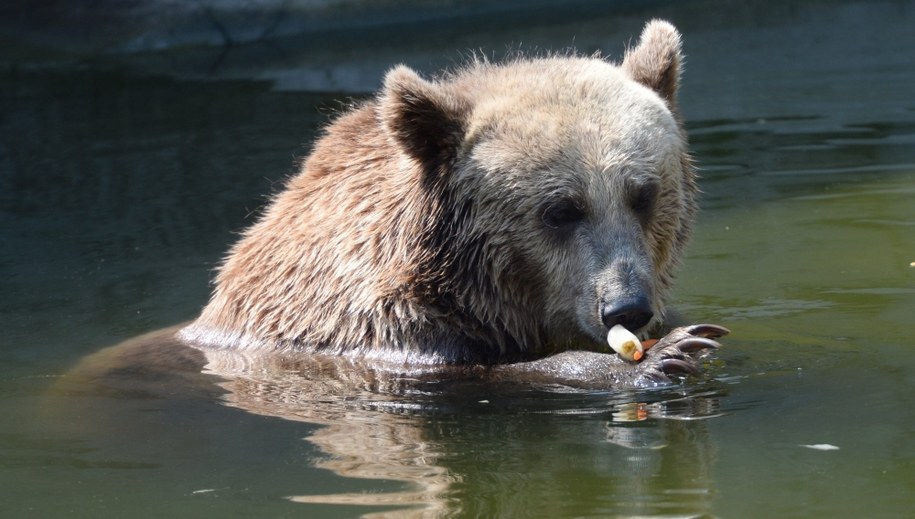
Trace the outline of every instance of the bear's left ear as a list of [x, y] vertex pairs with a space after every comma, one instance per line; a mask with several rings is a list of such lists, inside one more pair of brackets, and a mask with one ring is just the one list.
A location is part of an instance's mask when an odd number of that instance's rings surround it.
[[637, 47], [627, 50], [621, 67], [636, 81], [650, 88], [660, 95], [667, 103], [671, 111], [677, 112], [677, 94], [679, 86], [682, 57], [681, 46], [681, 36], [674, 26], [665, 21], [656, 19], [647, 23], [641, 35]]
[[436, 84], [426, 81], [408, 67], [400, 65], [388, 72], [384, 80], [384, 86], [379, 101], [379, 115], [384, 128], [398, 143], [407, 154], [417, 160], [423, 167], [425, 172], [438, 174], [448, 169], [454, 162], [465, 132], [465, 118], [468, 110], [464, 102], [444, 91]]

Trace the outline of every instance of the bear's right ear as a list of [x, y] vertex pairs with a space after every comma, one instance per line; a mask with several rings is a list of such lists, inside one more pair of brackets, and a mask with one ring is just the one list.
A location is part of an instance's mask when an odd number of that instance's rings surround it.
[[423, 79], [408, 67], [400, 65], [388, 72], [384, 80], [384, 86], [379, 101], [379, 115], [383, 126], [408, 155], [417, 160], [427, 173], [440, 173], [450, 168], [456, 158], [465, 130], [464, 119], [468, 109], [463, 102], [446, 93], [438, 86]]

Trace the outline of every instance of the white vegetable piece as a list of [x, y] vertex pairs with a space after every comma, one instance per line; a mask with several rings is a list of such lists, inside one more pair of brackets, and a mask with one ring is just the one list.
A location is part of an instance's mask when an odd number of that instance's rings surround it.
[[612, 327], [609, 332], [607, 338], [610, 347], [615, 351], [623, 358], [630, 361], [638, 361], [644, 356], [644, 350], [641, 342], [636, 336], [623, 326], [618, 324]]

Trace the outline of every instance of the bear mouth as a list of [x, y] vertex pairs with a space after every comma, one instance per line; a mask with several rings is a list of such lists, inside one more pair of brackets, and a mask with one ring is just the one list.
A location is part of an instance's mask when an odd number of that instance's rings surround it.
[[[603, 323], [599, 324], [594, 324], [583, 322], [579, 319], [576, 337], [570, 337], [568, 350], [575, 350], [610, 353], [615, 353], [610, 347], [608, 341], [607, 336], [611, 327], [607, 327]], [[650, 332], [657, 324], [657, 318], [655, 316], [642, 326], [635, 328], [626, 328], [641, 340], [646, 340], [649, 336]]]

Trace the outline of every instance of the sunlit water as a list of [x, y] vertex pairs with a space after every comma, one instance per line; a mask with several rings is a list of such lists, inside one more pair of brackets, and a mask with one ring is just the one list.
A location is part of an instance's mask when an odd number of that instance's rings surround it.
[[[341, 517], [378, 513], [517, 517], [697, 516], [744, 517], [906, 517], [915, 507], [915, 206], [915, 40], [906, 30], [915, 20], [910, 2], [887, 2], [869, 10], [854, 2], [832, 10], [783, 13], [785, 22], [712, 26], [686, 22], [686, 49], [690, 57], [682, 100], [703, 179], [703, 211], [676, 293], [676, 305], [691, 319], [720, 323], [733, 329], [707, 379], [656, 391], [617, 394], [434, 383], [393, 394], [364, 389], [349, 393], [280, 376], [254, 359], [226, 355], [208, 359], [207, 373], [121, 373], [136, 386], [61, 380], [78, 360], [108, 345], [192, 318], [207, 299], [209, 277], [229, 243], [307, 152], [307, 144], [340, 98], [272, 88], [272, 82], [198, 81], [71, 67], [6, 67], [0, 76], [0, 430], [0, 517]], [[853, 33], [864, 13], [866, 29]], [[617, 39], [603, 44], [618, 52]]]

